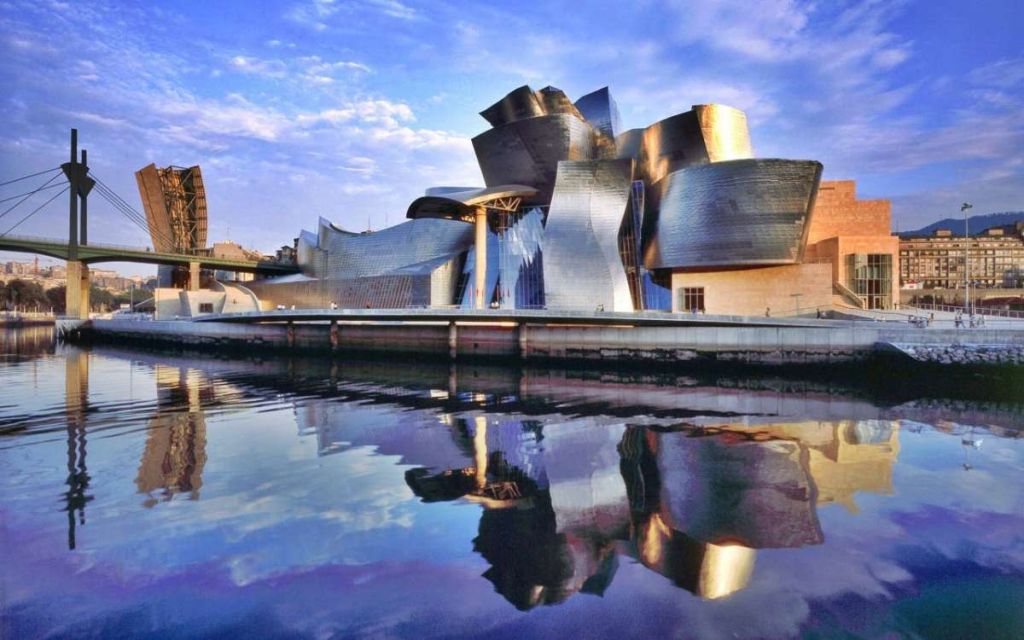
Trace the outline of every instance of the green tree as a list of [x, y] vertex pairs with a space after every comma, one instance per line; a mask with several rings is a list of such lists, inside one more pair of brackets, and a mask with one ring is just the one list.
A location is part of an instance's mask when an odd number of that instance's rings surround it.
[[55, 313], [62, 314], [66, 312], [66, 285], [60, 285], [55, 287], [51, 288], [46, 291], [46, 297], [48, 298], [50, 307], [52, 307]]
[[114, 294], [105, 289], [101, 289], [95, 286], [90, 286], [90, 304], [91, 310], [100, 311], [102, 312], [111, 310], [117, 307], [114, 303]]
[[48, 311], [49, 301], [39, 283], [26, 281], [19, 279], [13, 279], [6, 284], [3, 291], [3, 297], [0, 301], [0, 306], [11, 309]]

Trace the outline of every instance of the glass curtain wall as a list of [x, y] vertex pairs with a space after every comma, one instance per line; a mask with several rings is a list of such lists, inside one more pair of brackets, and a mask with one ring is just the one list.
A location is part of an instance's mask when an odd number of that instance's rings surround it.
[[848, 287], [866, 301], [868, 309], [885, 309], [892, 308], [892, 256], [888, 254], [849, 254], [847, 258]]
[[[500, 308], [544, 308], [544, 294], [540, 242], [544, 228], [544, 211], [536, 206], [522, 213], [504, 214], [496, 217], [496, 224], [488, 231], [487, 248], [487, 271], [485, 299], [489, 306]], [[475, 259], [475, 251], [471, 248], [468, 253], [459, 286], [458, 300], [461, 308], [472, 308]]]

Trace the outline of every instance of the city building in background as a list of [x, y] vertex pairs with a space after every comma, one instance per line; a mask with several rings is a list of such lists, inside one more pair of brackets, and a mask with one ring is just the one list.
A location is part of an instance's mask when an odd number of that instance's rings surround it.
[[964, 304], [966, 285], [969, 281], [973, 300], [982, 303], [1004, 299], [1020, 299], [1024, 280], [1024, 220], [1012, 224], [996, 226], [965, 238], [963, 234], [951, 229], [937, 229], [929, 235], [903, 237], [899, 242], [899, 268], [903, 301], [945, 304]]

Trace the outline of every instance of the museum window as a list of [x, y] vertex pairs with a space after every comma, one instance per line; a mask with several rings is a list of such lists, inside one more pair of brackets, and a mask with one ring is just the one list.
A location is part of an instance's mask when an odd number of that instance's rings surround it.
[[892, 256], [888, 254], [849, 254], [847, 260], [848, 286], [859, 296], [864, 299], [869, 309], [884, 309], [892, 307], [891, 287], [892, 279]]
[[679, 291], [680, 310], [684, 312], [701, 313], [705, 312], [705, 287], [683, 287]]
[[199, 313], [213, 313], [213, 303], [199, 303]]

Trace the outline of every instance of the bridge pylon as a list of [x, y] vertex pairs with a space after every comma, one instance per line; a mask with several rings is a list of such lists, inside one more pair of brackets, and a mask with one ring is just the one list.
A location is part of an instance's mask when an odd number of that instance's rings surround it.
[[[90, 304], [89, 294], [91, 285], [91, 280], [88, 266], [79, 261], [79, 245], [87, 245], [87, 212], [88, 196], [95, 183], [88, 175], [87, 152], [84, 148], [81, 152], [81, 162], [78, 158], [77, 129], [72, 128], [70, 139], [70, 160], [60, 166], [69, 181], [69, 227], [66, 290], [66, 318], [88, 319]], [[81, 207], [81, 225], [79, 228], [79, 203]]]

